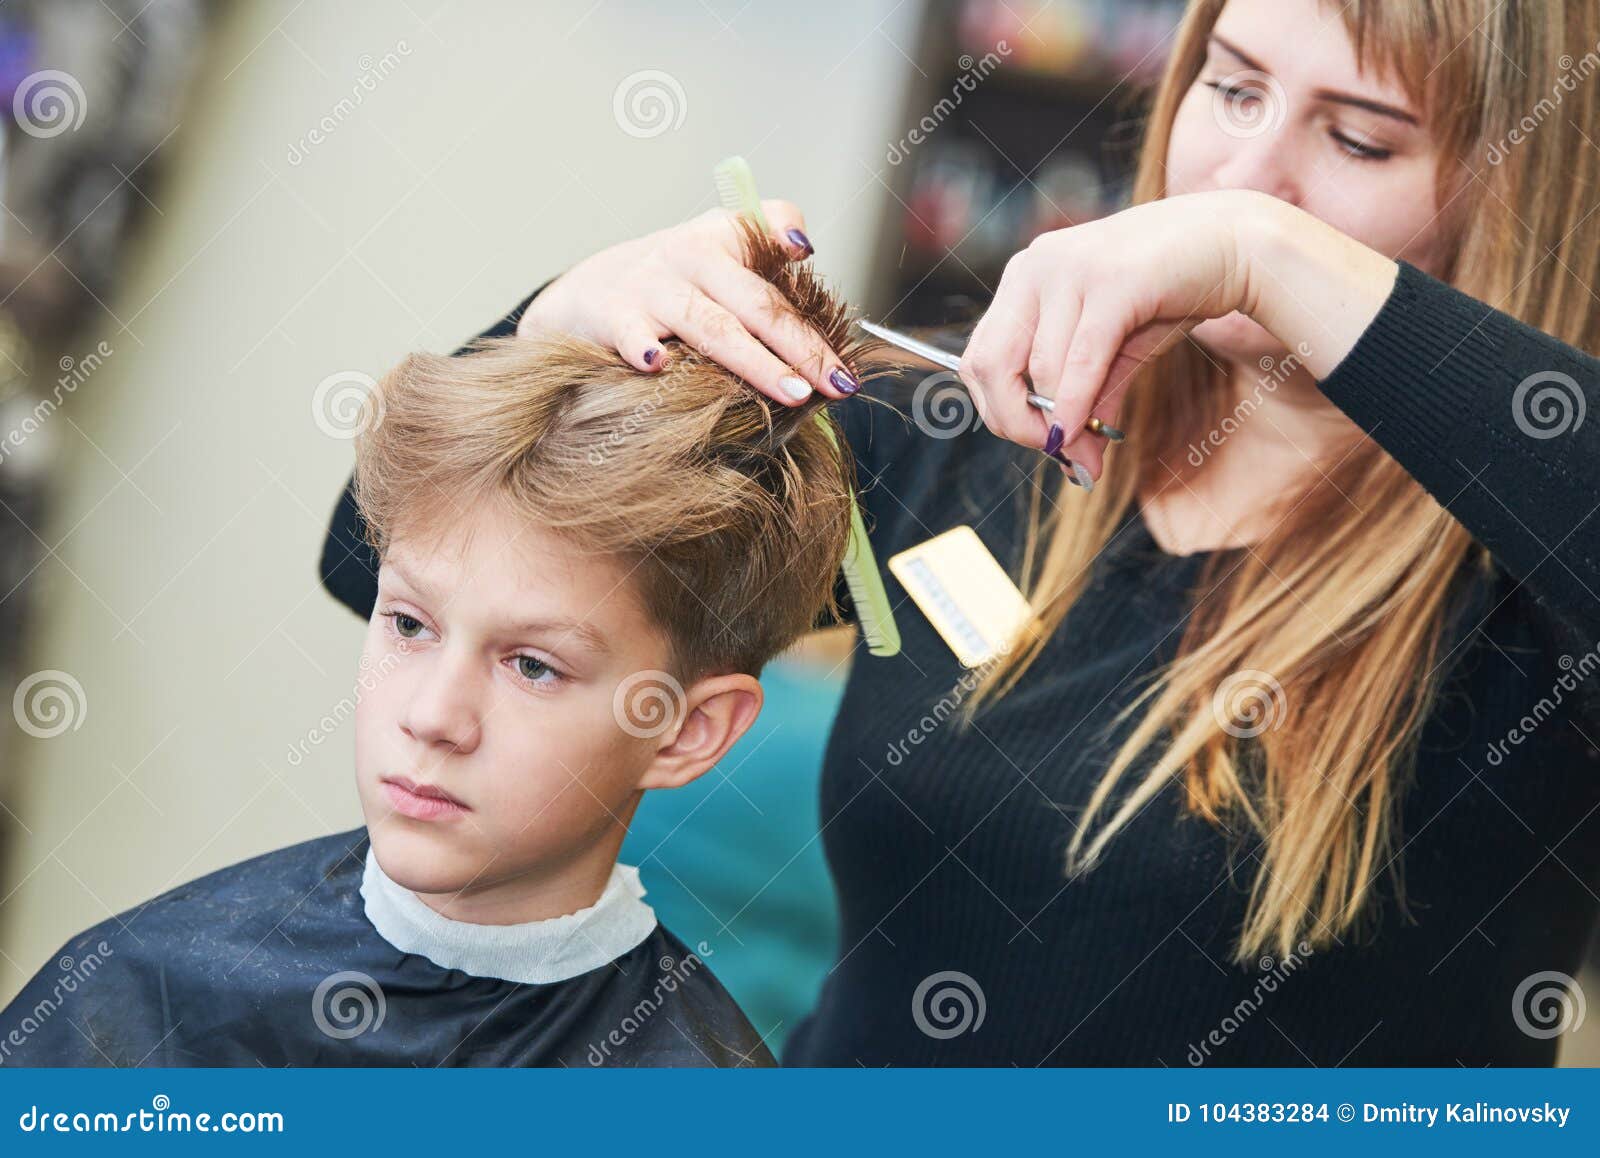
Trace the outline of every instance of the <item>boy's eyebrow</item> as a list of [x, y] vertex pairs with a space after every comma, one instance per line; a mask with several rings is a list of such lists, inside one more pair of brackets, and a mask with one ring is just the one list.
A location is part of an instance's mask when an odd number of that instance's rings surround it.
[[[1332, 89], [1318, 89], [1312, 94], [1316, 98], [1323, 101], [1357, 108], [1394, 119], [1413, 126], [1419, 125], [1419, 118], [1404, 109], [1367, 98]], [[1240, 61], [1248, 68], [1270, 75], [1270, 71], [1223, 37], [1212, 33], [1210, 41]]]
[[[612, 651], [609, 641], [599, 631], [586, 621], [561, 617], [536, 617], [524, 621], [508, 624], [506, 630], [512, 633], [536, 634], [541, 633], [572, 635], [580, 643], [597, 652], [608, 654]], [[383, 561], [405, 585], [422, 594], [431, 596], [431, 592], [415, 581], [405, 568], [392, 558], [388, 558]]]
[[572, 636], [592, 650], [607, 654], [612, 650], [606, 638], [586, 621], [563, 618], [535, 618], [510, 625], [508, 630], [517, 634], [560, 633]]
[[422, 594], [431, 595], [430, 591], [423, 585], [418, 583], [402, 565], [391, 555], [386, 557], [382, 560], [383, 564], [397, 576], [405, 585]]

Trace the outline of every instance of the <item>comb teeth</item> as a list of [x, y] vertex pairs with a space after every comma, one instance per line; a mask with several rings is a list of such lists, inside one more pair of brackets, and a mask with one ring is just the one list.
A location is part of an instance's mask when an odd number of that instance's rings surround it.
[[[865, 525], [857, 495], [850, 494], [851, 530], [846, 552], [841, 564], [855, 609], [857, 622], [873, 656], [894, 656], [901, 651], [901, 639]], [[745, 216], [762, 235], [767, 234], [769, 228], [761, 208], [751, 167], [742, 156], [731, 156], [714, 168], [714, 180], [722, 207]], [[813, 415], [837, 450], [847, 455], [824, 408], [818, 408]], [[848, 346], [849, 324], [842, 310], [825, 329], [839, 331], [825, 336], [843, 338]], [[836, 353], [845, 358], [847, 349], [836, 347]]]
[[750, 216], [765, 232], [767, 225], [762, 210], [751, 167], [742, 156], [732, 156], [719, 163], [714, 170], [714, 180], [722, 207], [732, 212]]

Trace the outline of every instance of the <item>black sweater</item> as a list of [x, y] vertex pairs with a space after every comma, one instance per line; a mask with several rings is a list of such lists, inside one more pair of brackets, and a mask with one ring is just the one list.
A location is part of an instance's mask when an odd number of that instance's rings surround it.
[[[1387, 877], [1366, 931], [1296, 961], [1230, 965], [1258, 848], [1183, 812], [1179, 786], [1169, 786], [1111, 844], [1097, 869], [1068, 884], [1062, 859], [1074, 822], [1122, 733], [1103, 728], [1175, 649], [1208, 555], [1165, 555], [1134, 513], [1096, 564], [1088, 589], [1020, 684], [963, 733], [945, 722], [917, 744], [905, 742], [943, 716], [963, 670], [893, 576], [884, 573], [904, 642], [896, 658], [856, 658], [822, 771], [822, 835], [841, 906], [841, 945], [816, 1010], [791, 1035], [784, 1063], [826, 1065], [1551, 1064], [1558, 1050], [1544, 999], [1577, 972], [1600, 902], [1600, 730], [1579, 700], [1600, 686], [1600, 552], [1595, 518], [1600, 436], [1593, 420], [1543, 439], [1539, 405], [1512, 398], [1527, 375], [1555, 370], [1576, 385], [1551, 380], [1584, 407], [1597, 398], [1599, 363], [1403, 265], [1394, 291], [1372, 326], [1321, 388], [1491, 550], [1499, 566], [1489, 578], [1463, 579], [1463, 609], [1445, 644], [1453, 648], [1399, 813], [1407, 915], [1395, 905]], [[1034, 452], [978, 430], [939, 440], [869, 402], [835, 403], [864, 484], [863, 502], [879, 560], [953, 526], [968, 523], [1016, 575]], [[374, 600], [373, 567], [347, 490], [334, 519], [322, 566], [328, 589], [363, 615]], [[908, 411], [915, 377], [874, 382], [867, 391]]]

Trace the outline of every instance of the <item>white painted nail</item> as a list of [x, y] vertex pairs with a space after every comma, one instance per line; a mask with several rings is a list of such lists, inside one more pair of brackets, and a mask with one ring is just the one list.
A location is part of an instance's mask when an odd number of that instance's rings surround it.
[[1093, 477], [1081, 463], [1073, 462], [1071, 469], [1074, 477], [1081, 487], [1088, 491], [1092, 491], [1094, 484]]
[[795, 401], [803, 401], [813, 393], [813, 388], [804, 380], [795, 376], [785, 376], [779, 380], [778, 387], [786, 396]]

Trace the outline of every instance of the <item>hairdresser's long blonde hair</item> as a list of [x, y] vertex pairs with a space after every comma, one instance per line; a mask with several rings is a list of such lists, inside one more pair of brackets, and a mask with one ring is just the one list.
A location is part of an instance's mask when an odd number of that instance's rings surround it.
[[[1069, 872], [1092, 868], [1113, 836], [1168, 782], [1181, 777], [1189, 809], [1215, 823], [1245, 821], [1264, 841], [1236, 951], [1240, 962], [1270, 951], [1286, 956], [1302, 939], [1323, 948], [1352, 928], [1393, 856], [1395, 805], [1445, 662], [1441, 631], [1462, 575], [1488, 565], [1482, 547], [1377, 445], [1367, 439], [1325, 477], [1286, 499], [1276, 527], [1247, 551], [1212, 557], [1200, 588], [1217, 587], [1192, 610], [1176, 657], [1119, 720], [1142, 712], [1092, 795], [1068, 852]], [[1363, 67], [1401, 79], [1447, 158], [1438, 186], [1460, 233], [1446, 277], [1462, 290], [1584, 350], [1600, 349], [1600, 311], [1590, 293], [1600, 259], [1600, 215], [1590, 212], [1600, 181], [1600, 127], [1600, 8], [1592, 0], [1509, 4], [1494, 0], [1354, 0], [1337, 7]], [[985, 671], [966, 707], [968, 716], [1016, 684], [1082, 591], [1094, 560], [1135, 503], [1185, 471], [1185, 448], [1217, 424], [1231, 402], [1221, 375], [1187, 342], [1144, 367], [1122, 411], [1129, 435], [1091, 495], [1062, 495], [1059, 519], [1042, 516], [1036, 488], [1024, 552], [1024, 584], [1041, 629]], [[1169, 140], [1178, 106], [1204, 65], [1208, 39], [1225, 0], [1196, 0], [1187, 13], [1150, 113], [1135, 185], [1135, 201], [1162, 197]], [[1273, 726], [1250, 738], [1218, 701], [1219, 690], [1268, 696]], [[1545, 110], [1535, 130], [1491, 163], [1516, 123]], [[1135, 785], [1118, 787], [1135, 766], [1148, 768]]]

